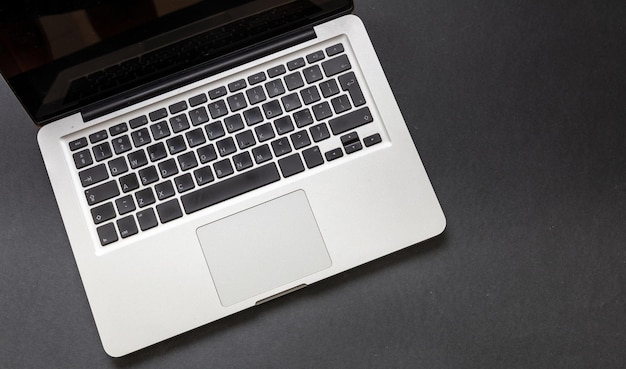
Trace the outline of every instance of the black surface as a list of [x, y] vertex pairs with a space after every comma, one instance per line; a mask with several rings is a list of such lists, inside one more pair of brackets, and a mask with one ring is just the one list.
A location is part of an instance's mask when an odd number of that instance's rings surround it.
[[0, 185], [4, 190], [0, 196], [0, 368], [257, 368], [261, 367], [460, 368], [626, 368], [626, 47], [626, 4], [622, 1], [464, 1], [458, 0], [358, 1], [356, 12], [366, 24], [447, 217], [448, 227], [442, 236], [322, 282], [282, 298], [203, 327], [121, 359], [111, 359], [103, 352], [36, 143], [36, 130], [4, 84], [0, 87]]

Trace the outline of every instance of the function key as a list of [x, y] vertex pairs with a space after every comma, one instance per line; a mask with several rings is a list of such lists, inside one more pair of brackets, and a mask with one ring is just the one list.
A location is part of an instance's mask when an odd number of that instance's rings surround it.
[[304, 58], [298, 58], [287, 63], [287, 67], [290, 71], [303, 67], [305, 64]]
[[109, 129], [109, 134], [110, 132], [111, 136], [115, 136], [122, 133], [127, 131], [128, 129], [127, 124], [125, 123], [121, 123], [114, 126]]
[[187, 104], [185, 101], [181, 101], [171, 105], [168, 107], [169, 111], [171, 114], [175, 114], [179, 112], [183, 111], [187, 109]]
[[257, 84], [262, 82], [266, 80], [266, 76], [264, 72], [261, 72], [257, 73], [248, 77], [248, 83], [251, 85]]
[[73, 151], [86, 147], [88, 143], [86, 138], [84, 137], [77, 139], [70, 142], [69, 145], [70, 150]]
[[342, 44], [340, 43], [326, 48], [326, 53], [329, 55], [327, 56], [332, 56], [343, 52], [344, 50], [344, 48]]
[[107, 138], [108, 136], [105, 130], [101, 130], [103, 131], [99, 131], [90, 135], [89, 136], [89, 141], [93, 144], [101, 141]]
[[306, 56], [308, 63], [314, 63], [318, 61], [323, 60], [325, 57], [324, 52], [320, 50]]
[[277, 66], [276, 66], [267, 70], [267, 73], [270, 78], [272, 78], [282, 74], [286, 73], [286, 69], [285, 69], [284, 65], [279, 65]]
[[207, 102], [207, 98], [205, 94], [203, 93], [198, 95], [197, 95], [190, 98], [189, 101], [189, 105], [193, 107], [204, 103]]
[[130, 127], [134, 129], [135, 128], [139, 127], [148, 123], [147, 117], [144, 115], [141, 116], [130, 120], [129, 121]]
[[226, 95], [227, 93], [227, 91], [225, 87], [223, 86], [221, 86], [208, 92], [210, 98], [213, 100]]
[[105, 246], [114, 242], [118, 240], [118, 237], [116, 232], [115, 227], [112, 223], [109, 223], [105, 225], [98, 228], [97, 227], [97, 232], [102, 246]]
[[160, 108], [162, 109], [159, 109], [150, 113], [149, 114], [150, 120], [153, 122], [167, 117], [168, 114], [166, 109], [164, 108]]
[[230, 92], [234, 92], [245, 88], [246, 87], [247, 87], [246, 83], [244, 79], [241, 79], [228, 84], [228, 88]]

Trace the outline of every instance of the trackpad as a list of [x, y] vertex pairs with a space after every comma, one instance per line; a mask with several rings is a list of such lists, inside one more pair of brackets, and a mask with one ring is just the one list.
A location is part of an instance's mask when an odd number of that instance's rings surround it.
[[325, 269], [332, 264], [320, 232], [304, 191], [300, 190], [262, 204], [198, 228], [197, 234], [222, 305], [229, 306]]

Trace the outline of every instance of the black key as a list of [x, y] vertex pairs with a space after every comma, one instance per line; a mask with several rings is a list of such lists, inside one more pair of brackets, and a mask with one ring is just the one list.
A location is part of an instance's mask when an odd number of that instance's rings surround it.
[[261, 102], [265, 100], [266, 100], [266, 98], [265, 93], [262, 86], [257, 86], [253, 88], [246, 91], [246, 94], [251, 105], [253, 105]]
[[347, 56], [344, 54], [329, 60], [322, 62], [322, 67], [327, 77], [330, 77], [348, 70], [352, 67], [349, 61]]
[[230, 92], [234, 92], [245, 88], [246, 87], [247, 87], [246, 83], [244, 79], [239, 79], [241, 80], [238, 80], [228, 84], [228, 88]]
[[279, 180], [280, 176], [274, 163], [269, 163], [265, 165], [248, 171], [210, 186], [202, 188], [182, 196], [181, 200], [186, 213], [189, 214], [234, 197], [261, 187]]
[[186, 148], [185, 140], [184, 140], [183, 136], [175, 136], [175, 137], [168, 139], [166, 142], [170, 154], [174, 155], [185, 150]]
[[148, 123], [148, 120], [146, 116], [144, 115], [141, 116], [136, 118], [134, 118], [129, 120], [129, 124], [132, 129], [138, 128], [139, 127]]
[[244, 124], [240, 114], [235, 115], [224, 118], [224, 124], [226, 128], [229, 133], [235, 132], [244, 128]]
[[156, 194], [157, 197], [160, 201], [168, 198], [174, 195], [175, 191], [171, 181], [168, 180], [166, 181], [158, 184], [154, 187]]
[[119, 195], [119, 189], [115, 180], [110, 181], [92, 188], [85, 191], [86, 198], [89, 205], [94, 205], [101, 202], [112, 198]]
[[160, 172], [162, 178], [166, 178], [174, 175], [178, 173], [178, 168], [177, 168], [175, 160], [172, 158], [160, 163], [159, 162], [158, 168], [159, 166], [159, 174]]
[[170, 131], [168, 126], [166, 122], [165, 121], [161, 121], [150, 126], [150, 127], [154, 140], [158, 140], [162, 138], [170, 135]]
[[169, 120], [171, 126], [174, 133], [178, 133], [189, 128], [189, 122], [187, 117], [186, 114], [180, 114], [180, 115], [173, 117]]
[[257, 147], [252, 150], [252, 154], [254, 157], [256, 164], [260, 164], [273, 158], [269, 147], [267, 144]]
[[114, 242], [118, 240], [118, 237], [113, 223], [109, 223], [97, 228], [97, 232], [102, 246], [105, 246]]
[[327, 48], [326, 49], [326, 54], [327, 52], [328, 56], [332, 56], [343, 52], [344, 50], [344, 48], [342, 44], [340, 43]]
[[166, 157], [167, 156], [167, 152], [165, 146], [162, 142], [159, 142], [146, 148], [149, 157], [152, 162], [155, 162]]
[[240, 133], [235, 136], [235, 138], [240, 149], [242, 150], [254, 145], [256, 142], [254, 138], [254, 136], [251, 130], [247, 130], [245, 131]]
[[286, 71], [284, 65], [279, 65], [269, 69], [268, 70], [267, 72], [269, 77], [272, 78], [285, 73]]
[[340, 92], [339, 87], [334, 79], [332, 79], [323, 82], [319, 84], [319, 87], [321, 91], [323, 96], [326, 98], [334, 95]]
[[208, 93], [211, 100], [214, 100], [227, 94], [227, 91], [225, 87], [223, 86], [222, 86], [215, 89], [209, 91]]
[[189, 104], [192, 108], [193, 107], [206, 103], [208, 101], [206, 96], [203, 92], [202, 94], [197, 95], [190, 98], [189, 100]]
[[380, 134], [376, 133], [363, 139], [363, 141], [366, 147], [369, 147], [376, 144], [381, 142], [382, 140]]
[[225, 135], [225, 132], [222, 123], [219, 121], [215, 122], [213, 122], [207, 125], [205, 128], [207, 135], [210, 140], [214, 140], [221, 137]]
[[116, 138], [112, 140], [112, 143], [113, 149], [116, 154], [120, 154], [130, 150], [132, 149], [132, 145], [130, 141], [130, 139], [128, 135], [124, 135]]
[[119, 123], [119, 124], [112, 126], [114, 127], [109, 128], [109, 132], [111, 136], [115, 136], [122, 133], [126, 132], [128, 129], [128, 127], [126, 123]]
[[187, 109], [187, 104], [185, 101], [181, 101], [170, 105], [168, 108], [170, 114], [174, 114], [178, 113]]
[[197, 149], [197, 154], [200, 161], [203, 164], [217, 159], [217, 155], [214, 146], [210, 144]]
[[284, 137], [271, 142], [275, 157], [279, 157], [288, 153], [292, 150], [287, 137]]
[[92, 219], [93, 217], [94, 224], [99, 224], [105, 221], [112, 219], [116, 216], [116, 213], [112, 203], [109, 202], [99, 206], [91, 209]]
[[352, 107], [349, 100], [348, 96], [344, 94], [345, 95], [342, 95], [332, 99], [331, 102], [334, 110], [336, 114], [339, 114], [351, 109]]
[[279, 116], [283, 113], [280, 104], [277, 100], [273, 100], [269, 102], [262, 105], [266, 118], [267, 119], [272, 119]]
[[179, 176], [174, 179], [175, 185], [179, 193], [183, 193], [188, 191], [194, 188], [195, 187], [192, 176], [188, 173], [187, 173], [180, 176]]
[[262, 142], [266, 141], [275, 137], [273, 129], [271, 124], [270, 123], [266, 123], [264, 124], [256, 127], [255, 130], [257, 137], [259, 142]]
[[264, 72], [260, 72], [250, 76], [247, 78], [248, 82], [250, 85], [254, 85], [262, 82], [266, 80], [266, 76]]
[[139, 184], [136, 173], [131, 173], [119, 178], [119, 183], [123, 193], [126, 193], [136, 189], [139, 188]]
[[315, 65], [304, 69], [302, 72], [306, 81], [310, 84], [320, 80], [324, 77], [319, 66]]
[[156, 201], [154, 197], [154, 195], [151, 188], [147, 188], [142, 190], [135, 193], [135, 197], [137, 201], [138, 206], [141, 208], [152, 204]]
[[220, 101], [213, 102], [208, 105], [209, 110], [210, 114], [213, 119], [216, 119], [225, 115], [228, 114], [228, 110], [226, 106], [226, 104], [224, 100], [218, 100]]
[[300, 128], [310, 124], [313, 123], [313, 118], [311, 114], [309, 109], [304, 109], [297, 112], [293, 113], [293, 117], [296, 124], [296, 126]]
[[304, 166], [300, 157], [299, 153], [296, 153], [281, 159], [278, 161], [282, 174], [286, 178], [301, 172], [304, 171]]
[[255, 107], [253, 108], [243, 112], [244, 117], [246, 122], [248, 126], [251, 126], [260, 122], [263, 121], [263, 116], [259, 107]]
[[148, 185], [148, 184], [156, 182], [159, 178], [158, 173], [155, 167], [151, 166], [146, 168], [139, 170], [138, 174], [141, 182], [144, 185]]
[[342, 152], [341, 148], [337, 148], [335, 149], [334, 149], [325, 153], [325, 156], [327, 161], [331, 161], [339, 158], [343, 156], [343, 150]]
[[274, 121], [274, 123], [276, 130], [277, 134], [280, 135], [290, 132], [294, 130], [294, 127], [291, 119], [290, 116], [284, 116]]
[[302, 152], [303, 157], [308, 168], [310, 169], [320, 165], [324, 163], [321, 152], [319, 148], [320, 147], [315, 146], [307, 149]]
[[104, 142], [102, 143], [97, 145], [92, 148], [95, 160], [97, 161], [101, 161], [109, 158], [113, 155], [112, 154], [111, 148], [108, 142]]
[[328, 102], [325, 101], [323, 102], [312, 106], [312, 110], [315, 117], [317, 121], [319, 121], [327, 118], [331, 116], [332, 116], [332, 111]]
[[348, 91], [352, 99], [354, 106], [357, 107], [362, 105], [366, 103], [365, 98], [363, 94], [357, 79], [353, 71], [339, 77], [339, 81], [341, 86], [344, 91]]
[[153, 208], [149, 208], [139, 212], [136, 214], [140, 229], [143, 231], [150, 229], [157, 226], [158, 224]]
[[362, 149], [362, 144], [359, 142], [355, 142], [344, 146], [346, 153], [346, 154], [350, 154], [360, 150]]
[[280, 79], [276, 79], [268, 82], [264, 85], [267, 91], [269, 97], [272, 98], [282, 94], [285, 92], [284, 86], [281, 80]]
[[252, 160], [249, 153], [247, 151], [233, 156], [233, 163], [238, 172], [239, 171], [249, 168], [253, 165]]
[[289, 112], [296, 109], [300, 108], [302, 105], [299, 98], [297, 93], [292, 93], [281, 98], [284, 107], [286, 112]]
[[178, 156], [178, 161], [181, 171], [183, 171], [191, 169], [197, 166], [198, 164], [195, 155], [192, 151], [185, 153]]
[[128, 171], [128, 167], [126, 161], [124, 157], [118, 157], [108, 162], [109, 169], [112, 175], [115, 176], [120, 175]]
[[108, 138], [107, 132], [104, 130], [102, 130], [89, 135], [89, 141], [93, 144], [94, 144]]
[[84, 137], [77, 139], [70, 142], [69, 145], [70, 150], [73, 151], [86, 147], [88, 143], [87, 139]]
[[115, 203], [117, 208], [120, 215], [123, 215], [130, 212], [136, 210], [135, 205], [131, 195], [127, 195], [116, 200]]
[[243, 93], [238, 93], [227, 98], [228, 104], [231, 110], [231, 111], [235, 112], [239, 110], [243, 109], [247, 107], [247, 103], [246, 101]]
[[191, 131], [187, 132], [186, 132], [185, 136], [187, 140], [189, 147], [191, 148], [204, 144], [206, 141], [204, 134], [201, 128], [198, 128]]
[[306, 65], [304, 58], [298, 58], [287, 63], [287, 68], [291, 71], [302, 67]]
[[209, 119], [206, 109], [204, 107], [200, 106], [200, 107], [194, 109], [190, 111], [189, 112], [189, 118], [190, 120], [193, 125], [198, 125], [207, 122]]
[[161, 223], [166, 223], [176, 219], [182, 217], [182, 212], [179, 204], [177, 199], [172, 199], [165, 203], [160, 204], [156, 207]]
[[301, 131], [297, 132], [290, 135], [292, 142], [293, 145], [296, 150], [307, 146], [311, 144], [311, 142], [307, 133], [305, 129]]
[[306, 56], [308, 63], [314, 63], [318, 61], [323, 60], [325, 57], [324, 52], [320, 50]]
[[213, 181], [214, 179], [210, 166], [206, 166], [198, 169], [193, 172], [196, 179], [197, 184], [200, 186], [204, 185]]
[[328, 129], [325, 123], [321, 123], [319, 124], [314, 126], [309, 129], [312, 138], [315, 142], [319, 142], [326, 139], [330, 137], [330, 134]]
[[365, 124], [369, 123], [373, 121], [369, 108], [365, 107], [358, 110], [351, 112], [339, 117], [329, 120], [329, 124], [332, 131], [336, 135], [354, 129]]
[[136, 131], [132, 132], [131, 135], [134, 145], [137, 147], [147, 144], [151, 142], [151, 140], [149, 132], [147, 128], [143, 128], [143, 129]]
[[346, 146], [359, 141], [359, 137], [357, 133], [358, 132], [350, 132], [350, 133], [343, 135], [340, 139], [342, 143], [343, 146]]
[[317, 87], [313, 86], [307, 88], [302, 90], [300, 93], [302, 97], [303, 102], [307, 105], [311, 104], [320, 100], [321, 98], [317, 89]]
[[121, 237], [126, 238], [130, 236], [134, 235], [138, 233], [138, 229], [133, 216], [129, 215], [116, 221]]
[[215, 163], [213, 166], [217, 177], [222, 178], [229, 175], [233, 173], [233, 169], [228, 159], [224, 159]]
[[92, 157], [90, 151], [87, 149], [81, 151], [74, 154], [73, 153], [73, 158], [75, 165], [77, 169], [80, 169], [92, 164], [93, 162]]
[[289, 91], [302, 87], [304, 84], [303, 80], [300, 73], [299, 72], [295, 72], [284, 77], [285, 83]]
[[79, 173], [79, 177], [81, 181], [82, 186], [85, 187], [98, 183], [108, 178], [109, 178], [108, 173], [104, 164], [100, 164], [100, 165], [90, 168], [84, 170]]
[[135, 169], [143, 166], [147, 164], [148, 162], [147, 158], [143, 150], [139, 150], [128, 154], [128, 161], [132, 169]]
[[224, 138], [226, 139], [221, 140], [216, 143], [217, 149], [217, 150], [222, 157], [226, 156], [236, 151], [236, 148], [234, 140], [230, 137]]
[[162, 109], [159, 109], [150, 113], [149, 112], [149, 117], [152, 122], [153, 122], [166, 118], [168, 115], [167, 110], [164, 108], [160, 108]]

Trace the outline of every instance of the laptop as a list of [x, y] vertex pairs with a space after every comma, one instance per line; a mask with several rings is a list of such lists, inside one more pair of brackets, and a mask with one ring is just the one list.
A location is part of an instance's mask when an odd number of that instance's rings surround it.
[[112, 356], [122, 356], [242, 310], [250, 308], [439, 234], [445, 227], [444, 215], [362, 22], [352, 13], [352, 0], [244, 0], [219, 2], [197, 0], [53, 1], [40, 0], [0, 6], [0, 64], [3, 77], [38, 126], [39, 145], [105, 352]]

